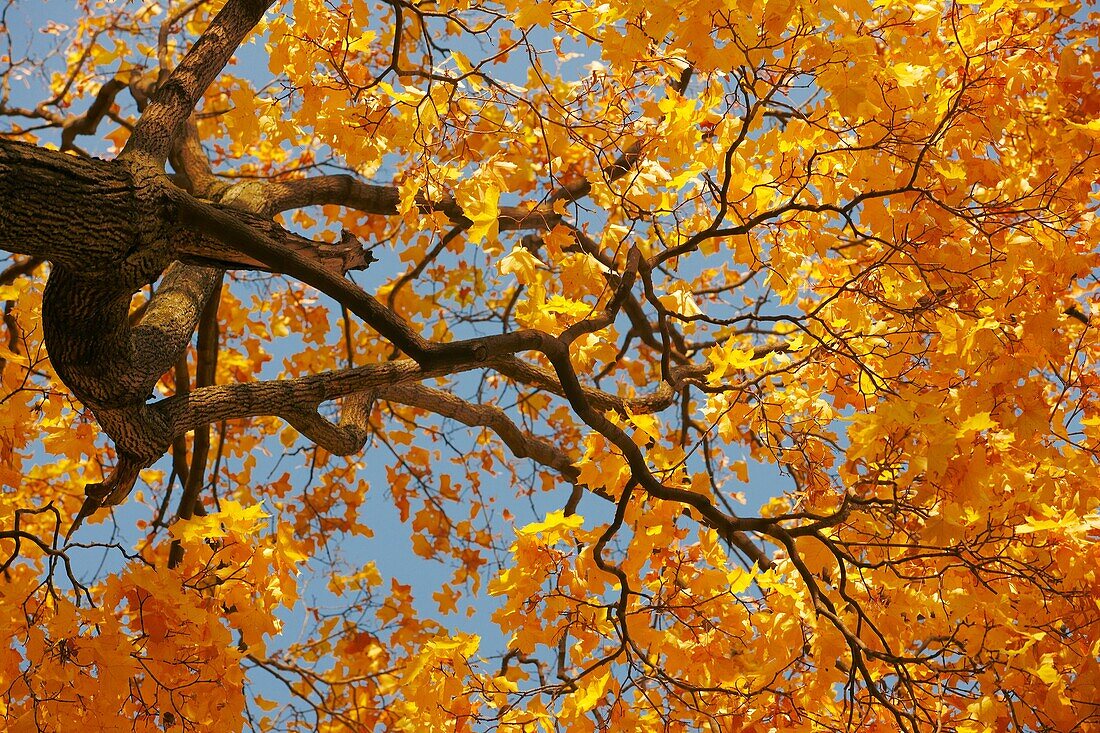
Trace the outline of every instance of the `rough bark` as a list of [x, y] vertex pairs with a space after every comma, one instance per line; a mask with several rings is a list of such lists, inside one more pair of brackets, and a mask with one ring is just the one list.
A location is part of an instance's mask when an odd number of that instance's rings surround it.
[[[56, 373], [93, 414], [117, 446], [119, 467], [103, 484], [88, 488], [96, 503], [118, 503], [128, 492], [139, 469], [160, 457], [175, 436], [158, 411], [147, 405], [157, 381], [176, 361], [189, 342], [203, 308], [220, 277], [220, 267], [264, 269], [264, 264], [227, 249], [220, 239], [198, 230], [180, 213], [192, 197], [172, 184], [164, 174], [140, 162], [79, 157], [0, 139], [0, 249], [51, 261], [52, 269], [43, 297], [43, 328], [46, 345]], [[317, 243], [286, 231], [264, 216], [210, 201], [203, 206], [270, 241], [274, 248], [292, 252], [318, 270], [340, 278], [348, 269], [365, 267], [371, 260], [352, 236], [333, 244]], [[137, 323], [130, 322], [129, 305], [136, 291], [159, 279], [160, 283]]]
[[[93, 414], [117, 446], [118, 464], [104, 483], [87, 486], [87, 499], [73, 527], [101, 506], [117, 504], [127, 496], [141, 468], [154, 462], [187, 432], [219, 419], [278, 414], [325, 449], [342, 455], [360, 450], [366, 438], [372, 401], [379, 394], [496, 431], [517, 455], [529, 455], [572, 480], [577, 471], [555, 447], [520, 430], [498, 409], [466, 403], [446, 393], [406, 386], [406, 382], [478, 368], [493, 368], [514, 379], [564, 396], [575, 414], [624, 453], [635, 483], [653, 497], [685, 504], [763, 568], [771, 564], [742, 532], [779, 532], [774, 520], [741, 518], [722, 512], [705, 496], [660, 483], [634, 441], [603, 413], [608, 409], [658, 411], [670, 403], [682, 381], [701, 376], [700, 368], [686, 364], [674, 372], [665, 358], [662, 385], [654, 394], [628, 401], [581, 384], [569, 358], [570, 345], [580, 336], [609, 326], [621, 309], [638, 310], [630, 288], [661, 259], [644, 262], [634, 248], [607, 309], [568, 328], [560, 337], [531, 329], [446, 343], [426, 340], [403, 318], [344, 277], [347, 270], [368, 265], [372, 259], [349, 234], [333, 245], [317, 244], [282, 229], [269, 218], [279, 210], [317, 203], [338, 203], [381, 215], [397, 213], [397, 191], [338, 176], [283, 183], [255, 182], [224, 187], [213, 177], [188, 118], [205, 90], [270, 5], [272, 0], [229, 0], [177, 68], [155, 88], [121, 156], [115, 161], [80, 158], [0, 139], [0, 249], [52, 262], [43, 303], [44, 336], [56, 372]], [[411, 359], [284, 381], [199, 387], [158, 403], [149, 401], [158, 378], [180, 360], [224, 268], [266, 269], [289, 275], [336, 299]], [[547, 229], [561, 220], [552, 209], [502, 211], [501, 229]], [[141, 287], [161, 279], [158, 289], [136, 324], [129, 315], [130, 299]], [[443, 212], [460, 225], [468, 222], [455, 201], [420, 201], [421, 210]], [[642, 148], [635, 146], [604, 171], [611, 179], [632, 169]], [[343, 397], [340, 420], [334, 424], [317, 411], [321, 402]], [[69, 138], [94, 125], [102, 110], [94, 109], [70, 128]], [[162, 169], [169, 154], [190, 193], [174, 185]], [[574, 201], [590, 192], [584, 187], [563, 189], [552, 201]], [[541, 354], [553, 369], [531, 365], [515, 355], [531, 351]], [[201, 481], [192, 465], [187, 482], [192, 494]], [[106, 101], [119, 91], [116, 83], [103, 94]]]
[[[553, 374], [510, 356], [537, 345], [539, 336], [523, 332], [453, 344], [432, 344], [343, 276], [349, 268], [366, 266], [370, 260], [351, 236], [334, 245], [318, 244], [283, 230], [268, 218], [221, 203], [196, 200], [144, 164], [76, 157], [0, 139], [0, 194], [8, 204], [0, 213], [0, 248], [52, 261], [43, 306], [45, 338], [55, 371], [91, 412], [116, 445], [120, 466], [103, 484], [89, 487], [95, 506], [122, 501], [140, 468], [158, 459], [179, 436], [217, 420], [276, 414], [329, 451], [342, 454], [358, 451], [366, 437], [361, 392], [383, 386], [487, 366], [534, 385], [563, 393]], [[176, 260], [230, 267], [273, 270], [295, 276], [338, 298], [420, 363], [407, 360], [299, 380], [201, 388], [182, 397], [151, 403], [153, 387], [188, 345], [203, 307], [220, 278], [219, 268], [188, 266]], [[140, 288], [159, 279], [160, 283], [136, 325], [129, 316], [129, 302]], [[316, 413], [321, 403], [341, 396], [349, 408], [336, 425]], [[226, 196], [236, 205], [271, 211], [270, 200], [253, 190], [248, 196]], [[584, 390], [599, 406], [623, 409], [625, 402], [597, 390]], [[637, 411], [666, 404], [668, 389], [659, 395], [630, 406]]]
[[[625, 455], [640, 486], [655, 497], [687, 504], [749, 556], [762, 563], [766, 560], [742, 533], [771, 523], [734, 517], [719, 510], [704, 496], [661, 484], [650, 471], [644, 456], [630, 438], [604, 416], [602, 410], [623, 406], [620, 400], [580, 384], [569, 358], [569, 344], [578, 337], [608, 325], [625, 302], [642, 263], [634, 250], [608, 309], [571, 327], [560, 337], [528, 330], [449, 343], [434, 343], [422, 337], [406, 322], [342, 275], [346, 259], [333, 266], [333, 258], [260, 216], [192, 197], [141, 163], [80, 160], [14, 143], [0, 142], [0, 191], [17, 201], [0, 220], [0, 248], [52, 260], [55, 268], [43, 302], [47, 345], [60, 376], [92, 411], [119, 450], [119, 467], [101, 486], [91, 486], [84, 514], [126, 498], [139, 469], [157, 459], [181, 433], [217, 419], [265, 414], [279, 415], [334, 454], [359, 451], [366, 437], [370, 388], [405, 382], [395, 372], [378, 381], [388, 365], [377, 365], [302, 381], [225, 386], [213, 404], [202, 402], [212, 395], [199, 388], [181, 400], [147, 404], [151, 388], [187, 344], [219, 273], [174, 265], [137, 327], [127, 319], [129, 300], [138, 288], [157, 277], [174, 257], [194, 257], [200, 251], [220, 264], [253, 262], [299, 279], [338, 300], [416, 362], [395, 367], [417, 377], [487, 367], [564, 396], [579, 417], [614, 443]], [[656, 411], [671, 402], [676, 384], [664, 384], [657, 393], [629, 406]], [[339, 423], [331, 423], [317, 412], [318, 404], [338, 396], [349, 396]], [[550, 372], [514, 357], [523, 351], [538, 351], [552, 364]], [[47, 191], [60, 191], [61, 205], [51, 209]], [[332, 389], [335, 385], [359, 378], [354, 389]], [[346, 239], [342, 255], [356, 248]], [[698, 376], [689, 368], [676, 378]]]
[[[330, 175], [280, 182], [254, 184], [263, 187], [263, 195], [269, 208], [264, 212], [270, 214], [311, 205], [342, 205], [368, 214], [391, 215], [399, 213], [400, 193], [398, 187], [369, 184], [348, 175]], [[548, 230], [561, 221], [563, 217], [549, 209], [528, 209], [512, 206], [500, 207], [498, 226], [499, 231], [513, 231], [527, 229]], [[446, 214], [454, 223], [467, 226], [472, 223], [464, 214], [461, 208], [453, 198], [448, 197], [438, 201], [432, 201], [418, 196], [417, 206], [423, 213], [438, 212]]]
[[124, 159], [134, 159], [145, 165], [159, 169], [167, 158], [188, 119], [205, 90], [226, 65], [242, 41], [275, 0], [234, 0], [226, 3], [178, 66], [158, 88], [137, 123], [120, 157]]

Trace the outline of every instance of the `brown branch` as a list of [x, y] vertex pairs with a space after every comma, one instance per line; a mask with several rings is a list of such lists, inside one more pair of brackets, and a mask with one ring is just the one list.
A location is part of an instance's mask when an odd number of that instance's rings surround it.
[[208, 386], [162, 400], [149, 406], [166, 424], [170, 435], [180, 435], [213, 422], [312, 410], [324, 402], [360, 392], [366, 392], [390, 385], [451, 374], [464, 369], [448, 367], [431, 370], [422, 369], [414, 360], [404, 359], [289, 379]]
[[2, 271], [0, 271], [0, 286], [11, 285], [19, 277], [31, 274], [43, 261], [41, 258], [33, 257], [14, 262]]
[[221, 182], [213, 172], [206, 154], [202, 147], [194, 120], [189, 118], [184, 125], [181, 136], [169, 157], [172, 168], [183, 180], [183, 187], [194, 195], [206, 198], [213, 198], [213, 193]]
[[[219, 334], [218, 311], [222, 284], [220, 275], [218, 281], [206, 302], [199, 321], [196, 363], [196, 389], [213, 385], [217, 363]], [[204, 482], [210, 446], [210, 430], [208, 424], [195, 430], [191, 459], [186, 477], [180, 476], [184, 487], [176, 513], [179, 519], [185, 520], [193, 517]], [[170, 547], [168, 567], [173, 568], [179, 565], [183, 557], [182, 545], [176, 539]]]
[[[344, 231], [339, 241], [334, 243], [318, 242], [287, 231], [269, 218], [259, 214], [253, 214], [225, 204], [203, 202], [213, 210], [218, 210], [228, 217], [238, 220], [240, 224], [273, 240], [280, 252], [295, 252], [302, 258], [325, 271], [340, 278], [350, 270], [364, 269], [376, 260], [373, 253], [363, 248], [358, 239], [349, 232]], [[261, 260], [225, 247], [221, 238], [216, 236], [201, 236], [186, 238], [176, 244], [176, 255], [182, 261], [194, 264], [241, 270], [272, 271], [271, 267]]]
[[228, 0], [178, 66], [154, 94], [148, 106], [139, 119], [120, 157], [124, 159], [139, 159], [146, 164], [160, 168], [168, 156], [183, 126], [206, 89], [223, 69], [245, 37], [259, 21], [274, 0]]
[[[189, 461], [187, 454], [187, 444], [185, 435], [182, 433], [173, 437], [171, 446], [172, 454], [172, 467], [182, 486], [186, 486], [190, 472]], [[186, 351], [180, 351], [174, 370], [175, 394], [179, 396], [186, 396], [190, 391], [190, 377]]]
[[340, 419], [338, 423], [332, 423], [317, 412], [315, 408], [303, 407], [291, 407], [280, 412], [279, 416], [287, 420], [293, 427], [320, 447], [335, 455], [351, 455], [361, 450], [369, 434], [369, 419], [374, 399], [373, 391], [353, 393], [342, 400]]
[[[364, 213], [389, 216], [397, 214], [400, 206], [400, 192], [396, 186], [386, 186], [365, 183], [349, 175], [329, 175], [285, 181], [263, 181], [263, 195], [268, 203], [265, 212], [270, 214], [315, 205], [341, 205]], [[561, 216], [553, 212], [512, 206], [500, 207], [498, 225], [499, 231], [512, 231], [528, 229], [548, 230], [561, 221]], [[471, 222], [454, 199], [449, 196], [434, 202], [418, 195], [415, 206], [423, 213], [442, 212], [455, 224], [469, 226]]]
[[417, 333], [405, 322], [363, 290], [340, 275], [322, 267], [301, 252], [286, 246], [263, 231], [257, 231], [233, 212], [199, 200], [179, 190], [176, 203], [182, 221], [206, 237], [222, 243], [253, 260], [264, 264], [273, 271], [289, 275], [316, 288], [346, 306], [383, 336], [418, 361], [431, 349], [431, 344]]
[[406, 383], [383, 387], [376, 392], [378, 398], [422, 409], [462, 423], [468, 426], [488, 428], [498, 435], [516, 458], [529, 458], [555, 470], [570, 482], [576, 482], [579, 473], [568, 456], [549, 440], [523, 431], [515, 424], [501, 408], [491, 405], [470, 403], [448, 392], [427, 387], [421, 384]]
[[[159, 378], [178, 362], [221, 275], [219, 271], [174, 263], [166, 272], [160, 287], [154, 292], [139, 324], [131, 329], [124, 313], [130, 298], [114, 298], [114, 317], [104, 316], [105, 303], [76, 306], [72, 300], [89, 290], [64, 269], [55, 269], [47, 284], [43, 322], [48, 342], [58, 345], [51, 352], [55, 369], [75, 394], [91, 409], [100, 425], [115, 443], [119, 462], [104, 481], [85, 486], [85, 500], [67, 535], [71, 536], [86, 518], [102, 507], [119, 505], [131, 492], [141, 470], [161, 456], [177, 436], [167, 434], [168, 425], [144, 404]], [[67, 308], [84, 315], [91, 325], [86, 329], [95, 336], [83, 341], [72, 336], [73, 323], [62, 321]], [[192, 463], [187, 485], [204, 471]], [[111, 331], [96, 332], [97, 327], [111, 327]], [[88, 361], [90, 351], [97, 360]]]
[[132, 353], [129, 377], [138, 380], [136, 394], [143, 397], [148, 395], [162, 375], [172, 367], [187, 345], [212, 294], [219, 288], [222, 274], [220, 270], [190, 267], [175, 262], [166, 272], [160, 285], [151, 297], [140, 322], [133, 329], [130, 338]]
[[123, 502], [132, 490], [143, 467], [145, 462], [120, 453], [117, 464], [103, 482], [87, 484], [85, 488], [85, 500], [66, 534], [67, 540], [81, 526], [83, 521], [104, 506], [115, 506]]
[[127, 87], [127, 83], [118, 79], [111, 79], [102, 85], [89, 108], [84, 114], [67, 119], [64, 123], [62, 128], [60, 150], [64, 151], [73, 149], [74, 138], [78, 135], [89, 135], [95, 133], [102, 119], [109, 111], [118, 93]]

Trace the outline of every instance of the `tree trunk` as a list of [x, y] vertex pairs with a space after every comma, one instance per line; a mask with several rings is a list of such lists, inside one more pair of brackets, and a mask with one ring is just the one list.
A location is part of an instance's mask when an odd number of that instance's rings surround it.
[[[43, 332], [53, 368], [115, 443], [120, 462], [114, 474], [103, 486], [88, 487], [99, 503], [118, 503], [130, 489], [139, 469], [163, 455], [174, 437], [169, 420], [149, 403], [155, 384], [186, 349], [207, 299], [220, 280], [220, 268], [266, 269], [263, 264], [233, 251], [213, 235], [196, 230], [182, 212], [197, 201], [170, 182], [163, 172], [136, 159], [110, 161], [78, 157], [0, 138], [0, 249], [51, 261], [52, 266], [43, 297]], [[214, 211], [264, 236], [281, 249], [305, 255], [317, 266], [342, 277], [348, 269], [364, 267], [371, 259], [350, 235], [333, 245], [320, 244], [283, 230], [268, 217], [211, 202]], [[139, 323], [132, 324], [129, 315], [131, 299], [143, 286], [161, 280]]]

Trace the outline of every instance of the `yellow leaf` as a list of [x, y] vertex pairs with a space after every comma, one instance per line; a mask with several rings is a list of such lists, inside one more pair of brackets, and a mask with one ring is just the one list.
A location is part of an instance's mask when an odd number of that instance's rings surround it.
[[515, 22], [518, 27], [523, 27], [540, 26], [545, 27], [549, 26], [553, 18], [553, 0], [545, 0], [541, 2], [526, 2], [521, 4], [518, 12], [515, 17]]
[[986, 412], [978, 413], [966, 419], [960, 426], [958, 432], [960, 436], [975, 431], [981, 431], [997, 427], [998, 423], [990, 417], [990, 412]]
[[460, 51], [452, 49], [451, 54], [455, 62], [455, 66], [462, 75], [468, 74], [472, 71], [473, 67], [468, 57]]
[[692, 294], [684, 289], [677, 289], [670, 293], [661, 295], [659, 299], [665, 307], [674, 312], [686, 317], [692, 317], [701, 314], [702, 312]]
[[375, 31], [366, 30], [356, 39], [350, 42], [347, 47], [349, 51], [360, 53], [369, 53], [371, 49], [371, 44], [377, 35]]
[[222, 510], [208, 515], [177, 522], [169, 528], [170, 534], [181, 541], [192, 542], [225, 537], [231, 533], [246, 535], [256, 534], [264, 519], [271, 517], [264, 512], [261, 503], [246, 507], [234, 500], [228, 499], [221, 502]]
[[543, 310], [549, 313], [565, 315], [575, 319], [580, 319], [590, 315], [593, 311], [593, 307], [588, 304], [581, 301], [577, 301], [555, 295], [548, 298], [543, 306]]
[[1060, 674], [1054, 666], [1052, 654], [1045, 654], [1042, 658], [1041, 666], [1035, 670], [1035, 673], [1045, 684], [1052, 685], [1060, 679]]
[[486, 180], [482, 177], [477, 177], [456, 187], [455, 198], [465, 215], [472, 223], [467, 230], [467, 235], [471, 244], [479, 244], [488, 237], [495, 240], [498, 229], [500, 187], [495, 182]]
[[736, 594], [742, 592], [750, 586], [755, 576], [755, 565], [752, 572], [747, 571], [740, 568], [736, 568], [728, 572], [726, 578], [729, 585], [729, 593]]
[[914, 86], [924, 79], [930, 72], [929, 67], [916, 65], [908, 63], [898, 63], [889, 67], [889, 74], [898, 81], [899, 86], [904, 87]]
[[660, 439], [660, 423], [657, 417], [651, 414], [629, 415], [629, 420], [643, 433], [651, 439], [656, 441]]
[[610, 670], [601, 676], [590, 675], [582, 682], [577, 692], [573, 695], [572, 699], [578, 711], [582, 713], [593, 709], [604, 695], [610, 678]]
[[520, 245], [516, 245], [511, 252], [499, 261], [499, 268], [502, 274], [515, 274], [518, 280], [525, 285], [536, 281], [538, 268], [546, 266], [529, 251]]
[[577, 514], [566, 516], [562, 510], [557, 510], [549, 513], [544, 521], [529, 524], [517, 530], [518, 534], [526, 536], [531, 536], [539, 534], [546, 534], [557, 535], [562, 530], [575, 529], [581, 526], [584, 518]]
[[1069, 125], [1074, 128], [1087, 132], [1094, 136], [1100, 136], [1100, 117], [1083, 124], [1080, 123], [1070, 122]]

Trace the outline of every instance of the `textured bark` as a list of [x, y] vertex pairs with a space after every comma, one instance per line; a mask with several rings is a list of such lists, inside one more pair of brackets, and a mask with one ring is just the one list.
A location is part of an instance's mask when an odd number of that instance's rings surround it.
[[147, 182], [136, 182], [131, 166], [119, 161], [105, 161], [68, 155], [0, 138], [0, 247], [8, 251], [50, 260], [53, 264], [90, 277], [102, 276], [117, 284], [117, 289], [137, 289], [154, 279], [172, 260], [165, 242], [175, 234], [167, 224], [165, 201], [157, 199]]
[[[576, 414], [623, 451], [640, 486], [653, 496], [689, 505], [749, 557], [765, 568], [768, 560], [742, 533], [770, 528], [770, 520], [747, 520], [726, 514], [701, 495], [662, 485], [651, 473], [643, 454], [628, 436], [604, 416], [602, 410], [656, 411], [670, 404], [681, 380], [699, 377], [701, 366], [672, 371], [654, 395], [627, 401], [580, 384], [569, 360], [569, 344], [577, 337], [607, 325], [627, 300], [640, 264], [635, 251], [607, 310], [575, 325], [559, 337], [536, 331], [522, 331], [449, 343], [428, 342], [397, 315], [343, 276], [346, 268], [368, 262], [352, 238], [327, 250], [285, 231], [265, 217], [189, 196], [143, 162], [82, 159], [0, 140], [0, 195], [12, 203], [0, 212], [0, 248], [49, 260], [55, 265], [42, 303], [46, 342], [57, 373], [94, 414], [118, 448], [119, 465], [103, 484], [90, 486], [81, 517], [126, 498], [140, 469], [163, 455], [178, 436], [216, 420], [276, 414], [333, 454], [359, 451], [367, 435], [370, 403], [379, 387], [476, 368], [494, 368], [513, 379], [565, 396]], [[177, 399], [147, 404], [153, 386], [184, 349], [219, 275], [218, 270], [173, 264], [139, 323], [132, 327], [128, 317], [129, 300], [139, 287], [158, 278], [174, 257], [235, 267], [261, 267], [290, 275], [335, 298], [413, 359], [297, 380], [203, 388]], [[433, 400], [434, 410], [498, 430], [509, 446], [569, 475], [560, 458], [509, 430], [495, 412], [476, 413], [448, 400]], [[346, 396], [340, 422], [332, 423], [316, 411], [321, 402]], [[259, 190], [229, 199], [255, 210], [274, 210]], [[514, 355], [534, 350], [549, 359], [552, 371], [528, 363]]]
[[[215, 235], [200, 231], [180, 214], [194, 199], [142, 161], [107, 161], [73, 156], [0, 139], [0, 249], [50, 261], [53, 267], [43, 295], [43, 332], [54, 370], [78, 399], [88, 407], [118, 448], [119, 466], [103, 484], [89, 487], [89, 498], [96, 504], [118, 503], [128, 492], [140, 468], [161, 457], [176, 435], [159, 411], [147, 404], [158, 380], [176, 361], [189, 342], [203, 308], [220, 278], [220, 267], [267, 269], [262, 263], [233, 251]], [[275, 250], [293, 252], [298, 259], [337, 279], [349, 269], [365, 267], [372, 260], [352, 236], [333, 244], [319, 244], [286, 231], [262, 215], [209, 201], [202, 206], [265, 238]], [[159, 285], [137, 323], [132, 323], [128, 308], [135, 292], [160, 278]], [[215, 266], [191, 266], [174, 260]]]
[[64, 123], [61, 136], [61, 150], [75, 149], [74, 140], [79, 135], [93, 134], [113, 103], [118, 93], [127, 87], [126, 83], [118, 79], [111, 79], [103, 84], [89, 109], [82, 115], [69, 119]]
[[[400, 193], [397, 187], [368, 184], [348, 175], [331, 175], [281, 182], [253, 184], [263, 188], [263, 195], [269, 208], [264, 212], [270, 215], [282, 211], [314, 205], [342, 205], [368, 214], [393, 215], [399, 213]], [[527, 209], [511, 206], [500, 207], [498, 225], [499, 231], [513, 231], [526, 229], [549, 230], [563, 219], [551, 209]], [[423, 213], [440, 212], [446, 214], [454, 223], [467, 226], [472, 223], [464, 214], [461, 208], [453, 198], [431, 201], [419, 196], [416, 205]]]
[[[324, 448], [340, 454], [358, 451], [366, 437], [361, 391], [412, 379], [492, 365], [541, 385], [555, 386], [553, 377], [542, 370], [524, 370], [510, 354], [533, 347], [539, 340], [527, 332], [451, 344], [431, 344], [362, 290], [342, 277], [348, 268], [366, 266], [370, 260], [352, 237], [333, 245], [318, 244], [284, 231], [264, 215], [237, 210], [234, 206], [273, 210], [260, 190], [228, 197], [232, 204], [196, 200], [142, 163], [79, 158], [18, 143], [0, 141], [0, 191], [8, 205], [0, 213], [0, 248], [52, 261], [53, 269], [44, 294], [43, 315], [46, 342], [55, 370], [115, 442], [120, 462], [115, 475], [89, 491], [96, 505], [118, 503], [127, 493], [137, 470], [160, 457], [178, 436], [216, 420], [278, 414]], [[157, 380], [175, 363], [192, 336], [201, 311], [219, 279], [219, 269], [169, 263], [176, 259], [224, 266], [274, 270], [295, 276], [335, 296], [420, 362], [400, 362], [299, 381], [227, 386], [195, 390], [184, 399], [148, 404]], [[128, 307], [135, 291], [164, 275], [140, 321], [132, 325]], [[350, 396], [340, 423], [332, 424], [315, 411], [323, 401]], [[596, 391], [590, 391], [600, 405], [617, 401]]]
[[159, 169], [171, 152], [182, 129], [205, 90], [226, 65], [242, 41], [261, 18], [273, 0], [229, 0], [215, 17], [178, 66], [155, 93], [137, 123], [120, 157], [126, 159], [136, 159], [147, 165]]
[[[366, 184], [344, 175], [285, 182], [248, 182], [225, 187], [213, 176], [189, 118], [199, 98], [267, 8], [271, 0], [229, 0], [178, 67], [153, 92], [122, 155], [115, 162], [80, 158], [0, 139], [0, 248], [53, 263], [43, 302], [44, 337], [56, 372], [93, 414], [117, 447], [118, 463], [104, 483], [88, 485], [86, 501], [73, 526], [102, 506], [120, 503], [132, 488], [140, 470], [160, 457], [189, 430], [204, 430], [213, 421], [264, 415], [279, 415], [323, 448], [340, 455], [359, 451], [368, 435], [371, 404], [379, 394], [462, 422], [494, 430], [517, 456], [529, 456], [574, 481], [578, 472], [550, 442], [523, 432], [498, 408], [467, 403], [445, 392], [410, 386], [408, 382], [479, 368], [492, 368], [518, 381], [565, 397], [574, 413], [622, 452], [637, 485], [654, 497], [686, 505], [762, 568], [771, 563], [743, 532], [779, 532], [774, 520], [740, 518], [722, 511], [701, 494], [661, 484], [634, 441], [603, 413], [607, 410], [654, 412], [668, 406], [684, 382], [701, 378], [707, 368], [683, 362], [678, 369], [663, 361], [663, 382], [653, 394], [627, 400], [580, 384], [570, 359], [570, 346], [579, 336], [607, 327], [624, 307], [639, 330], [653, 332], [630, 289], [639, 273], [649, 292], [648, 271], [663, 260], [646, 261], [632, 248], [622, 277], [608, 276], [616, 292], [605, 310], [570, 327], [559, 336], [525, 330], [446, 343], [430, 342], [394, 311], [344, 277], [348, 270], [367, 266], [373, 259], [349, 234], [333, 245], [318, 244], [284, 230], [269, 219], [275, 212], [315, 203], [337, 203], [384, 216], [398, 212], [397, 189]], [[159, 402], [148, 401], [159, 377], [179, 361], [225, 268], [264, 269], [289, 275], [331, 296], [411, 359], [275, 382], [200, 386]], [[561, 220], [551, 209], [501, 211], [500, 229], [549, 229]], [[195, 462], [188, 468], [181, 514], [190, 512], [203, 479], [206, 447], [196, 436]], [[112, 83], [89, 113], [70, 127], [66, 141], [95, 124], [119, 86]], [[416, 201], [421, 210], [446, 213], [460, 228], [469, 223], [459, 206], [451, 200]], [[133, 293], [160, 279], [160, 284], [138, 320], [129, 315]], [[634, 146], [604, 170], [614, 180], [633, 168], [641, 148]], [[334, 423], [317, 411], [321, 403], [342, 397], [341, 417]], [[574, 201], [590, 192], [584, 185], [562, 189], [550, 201]], [[191, 192], [175, 187], [162, 169], [170, 154], [179, 179]], [[517, 353], [540, 353], [552, 369], [522, 361]], [[578, 229], [579, 247], [596, 250]], [[575, 490], [567, 508], [574, 510], [578, 494]]]

